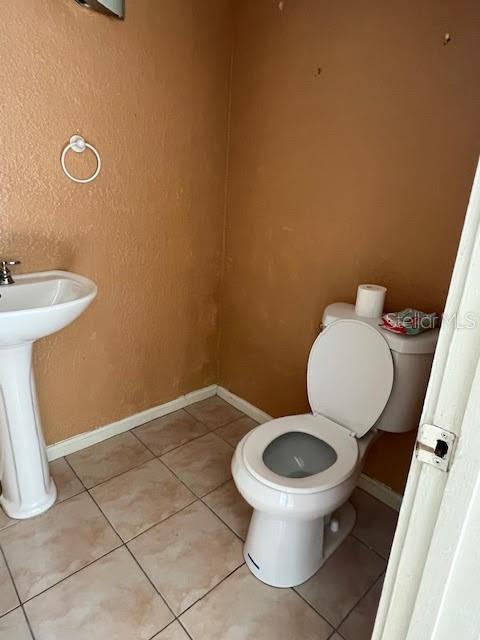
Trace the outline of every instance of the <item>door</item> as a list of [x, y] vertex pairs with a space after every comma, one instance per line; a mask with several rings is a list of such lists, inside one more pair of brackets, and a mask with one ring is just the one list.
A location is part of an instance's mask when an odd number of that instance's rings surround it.
[[450, 470], [446, 472], [418, 460], [414, 454], [411, 465], [374, 630], [372, 640], [477, 640], [480, 636], [480, 163], [478, 164], [453, 274], [422, 416], [421, 423], [435, 425], [456, 435], [456, 445]]

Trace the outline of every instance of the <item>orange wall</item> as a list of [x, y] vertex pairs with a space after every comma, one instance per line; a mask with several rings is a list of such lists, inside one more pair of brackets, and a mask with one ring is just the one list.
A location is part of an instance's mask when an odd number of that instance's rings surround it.
[[[276, 416], [306, 410], [305, 365], [325, 304], [337, 300], [353, 301], [357, 282], [376, 281], [389, 286], [388, 308], [415, 307], [440, 310], [444, 302], [478, 150], [480, 101], [478, 32], [480, 9], [475, 2], [447, 0], [393, 5], [382, 1], [333, 3], [320, 0], [284, 0], [282, 11], [277, 0], [244, 0], [236, 3], [226, 226], [224, 204], [232, 24], [229, 0], [129, 0], [124, 23], [83, 10], [70, 0], [0, 2], [0, 59], [2, 167], [0, 185], [0, 237], [3, 256], [21, 258], [24, 271], [64, 268], [92, 277], [100, 286], [97, 301], [73, 326], [36, 344], [35, 365], [47, 442], [54, 442], [137, 412], [218, 380], [225, 386]], [[80, 132], [100, 150], [105, 167], [92, 185], [74, 185], [61, 173], [58, 155], [73, 132]], [[366, 471], [398, 490], [402, 488], [414, 435], [384, 437], [372, 451]], [[85, 176], [92, 163], [84, 156], [69, 159]], [[453, 35], [449, 46], [441, 44], [446, 30]], [[224, 249], [224, 278], [219, 290]]]
[[[444, 303], [479, 149], [480, 127], [479, 39], [480, 5], [473, 1], [453, 0], [395, 3], [380, 0], [335, 2], [323, 0], [284, 0], [283, 4], [269, 0], [243, 0], [236, 4], [225, 265], [221, 333], [221, 384], [275, 416], [308, 410], [305, 385], [307, 355], [318, 329], [324, 307], [332, 301], [354, 301], [357, 282], [377, 282], [388, 286], [387, 308], [392, 310], [410, 306], [440, 311]], [[399, 491], [403, 488], [415, 435], [385, 435], [372, 450], [365, 471]], [[444, 32], [451, 32], [451, 43], [443, 45]]]
[[[63, 268], [83, 274], [97, 281], [100, 294], [89, 310], [69, 328], [37, 344], [35, 362], [46, 441], [53, 442], [113, 421], [216, 381], [217, 370], [218, 288], [221, 255], [231, 34], [228, 4], [221, 0], [134, 0], [127, 2], [127, 19], [123, 22], [81, 9], [73, 0], [17, 0], [0, 2], [0, 136], [2, 150], [0, 188], [0, 234], [2, 255], [21, 259], [25, 271]], [[100, 150], [104, 170], [92, 185], [75, 185], [61, 173], [59, 157], [65, 142], [77, 131]], [[86, 157], [77, 158], [76, 172], [86, 174], [92, 166]]]

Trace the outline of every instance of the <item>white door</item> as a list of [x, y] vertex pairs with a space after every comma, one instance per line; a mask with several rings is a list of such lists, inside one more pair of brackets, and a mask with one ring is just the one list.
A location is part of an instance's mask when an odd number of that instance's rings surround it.
[[456, 445], [450, 470], [446, 472], [418, 460], [414, 454], [392, 549], [372, 640], [477, 640], [480, 636], [480, 166], [479, 162], [451, 283], [425, 403], [421, 423], [435, 425], [456, 435]]

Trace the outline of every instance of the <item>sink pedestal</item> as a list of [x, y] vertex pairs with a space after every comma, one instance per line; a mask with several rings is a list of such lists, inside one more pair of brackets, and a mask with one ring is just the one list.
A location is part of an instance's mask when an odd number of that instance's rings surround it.
[[15, 277], [15, 281], [0, 286], [0, 478], [3, 492], [0, 498], [0, 504], [10, 517], [20, 519], [29, 518], [45, 511], [56, 501], [56, 488], [50, 476], [39, 414], [32, 367], [32, 342], [61, 330], [73, 322], [86, 310], [97, 294], [97, 288], [94, 282], [82, 276], [61, 270], [22, 274]]
[[8, 516], [18, 519], [25, 519], [39, 514], [47, 510], [55, 502], [57, 493], [55, 485], [50, 475], [38, 407], [32, 364], [32, 343], [0, 347], [0, 440], [1, 462], [0, 473], [2, 488], [0, 503]]

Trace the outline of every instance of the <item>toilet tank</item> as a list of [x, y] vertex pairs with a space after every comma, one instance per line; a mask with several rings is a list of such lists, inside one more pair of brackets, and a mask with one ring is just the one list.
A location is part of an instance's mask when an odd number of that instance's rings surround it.
[[325, 309], [322, 321], [325, 326], [337, 320], [344, 319], [353, 319], [370, 325], [376, 328], [386, 340], [390, 348], [394, 367], [394, 376], [392, 390], [384, 410], [375, 424], [374, 428], [384, 431], [401, 433], [418, 428], [439, 331], [438, 329], [432, 329], [415, 336], [407, 336], [393, 333], [380, 327], [381, 318], [364, 318], [356, 314], [354, 305], [343, 303], [335, 303], [330, 305]]

